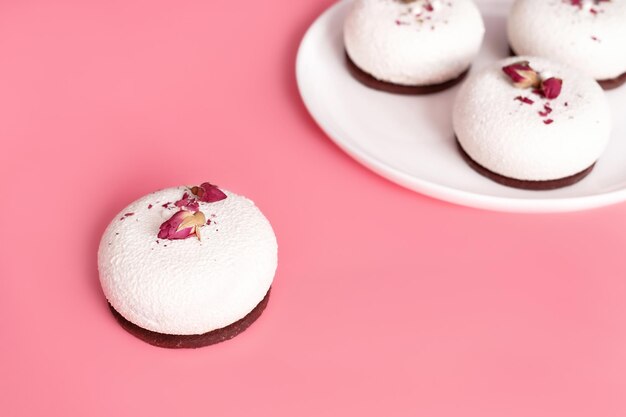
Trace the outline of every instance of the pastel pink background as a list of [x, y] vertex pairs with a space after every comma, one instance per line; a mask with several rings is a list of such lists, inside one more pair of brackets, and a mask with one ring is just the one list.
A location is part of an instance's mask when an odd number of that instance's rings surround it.
[[[294, 78], [294, 62], [298, 44], [307, 27], [332, 1], [214, 1], [124, 0], [88, 1], [3, 0], [0, 4], [0, 231], [0, 416], [319, 416], [323, 415], [465, 417], [591, 416], [622, 417], [626, 414], [626, 204], [584, 213], [555, 215], [511, 215], [458, 207], [409, 192], [369, 172], [338, 150], [315, 125], [300, 102]], [[280, 244], [280, 263], [270, 306], [253, 328], [230, 342], [196, 351], [170, 351], [151, 347], [126, 334], [111, 317], [97, 280], [96, 251], [100, 236], [109, 220], [129, 202], [157, 188], [209, 180], [254, 199], [273, 222]]]

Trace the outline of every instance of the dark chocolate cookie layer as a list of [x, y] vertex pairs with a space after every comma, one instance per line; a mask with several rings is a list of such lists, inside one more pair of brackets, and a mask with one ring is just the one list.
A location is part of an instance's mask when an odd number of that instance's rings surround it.
[[254, 322], [258, 319], [268, 304], [271, 288], [264, 298], [248, 315], [236, 322], [223, 328], [199, 335], [172, 335], [159, 333], [144, 329], [128, 321], [109, 304], [110, 309], [116, 319], [123, 328], [130, 333], [140, 339], [152, 345], [164, 348], [176, 349], [181, 348], [198, 348], [215, 344], [231, 339], [244, 331]]
[[620, 76], [616, 78], [607, 80], [598, 80], [598, 82], [602, 87], [605, 90], [610, 90], [618, 88], [625, 84], [626, 84], [626, 73], [625, 73]]
[[416, 86], [411, 86], [396, 84], [379, 80], [375, 78], [358, 67], [351, 59], [346, 52], [346, 62], [349, 70], [353, 77], [366, 86], [374, 89], [391, 93], [405, 95], [424, 95], [436, 93], [452, 87], [461, 82], [468, 75], [469, 68], [456, 78], [439, 84]]
[[500, 184], [511, 187], [521, 189], [541, 191], [550, 190], [567, 187], [572, 185], [582, 180], [593, 170], [595, 163], [593, 165], [581, 172], [571, 176], [554, 180], [540, 181], [520, 180], [500, 175], [491, 171], [474, 161], [461, 146], [457, 139], [458, 148], [464, 160], [478, 173]]
[[[596, 80], [604, 90], [610, 90], [615, 89], [620, 87], [626, 83], [626, 71], [625, 73], [613, 79], [603, 80]], [[518, 56], [518, 55], [509, 45], [509, 52], [510, 56]]]

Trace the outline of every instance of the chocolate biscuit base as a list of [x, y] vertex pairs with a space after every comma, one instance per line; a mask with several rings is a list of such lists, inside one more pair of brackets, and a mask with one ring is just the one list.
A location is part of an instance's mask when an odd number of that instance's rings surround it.
[[456, 78], [439, 84], [416, 86], [401, 85], [379, 80], [375, 78], [358, 67], [351, 59], [346, 52], [346, 62], [348, 69], [354, 78], [364, 85], [370, 88], [395, 94], [406, 95], [426, 95], [436, 93], [450, 88], [461, 82], [468, 75], [469, 68]]
[[598, 80], [598, 82], [604, 90], [610, 90], [618, 88], [625, 84], [626, 84], [626, 72], [618, 77], [613, 79], [605, 80]]
[[583, 171], [571, 176], [559, 179], [542, 181], [520, 180], [504, 176], [491, 171], [474, 161], [461, 146], [457, 138], [457, 146], [464, 160], [478, 173], [500, 184], [510, 187], [527, 190], [542, 191], [557, 189], [566, 187], [577, 183], [583, 179], [593, 170], [595, 163], [591, 166]]
[[266, 307], [270, 296], [270, 289], [262, 301], [249, 313], [243, 318], [228, 326], [202, 334], [196, 335], [172, 335], [159, 333], [148, 330], [138, 326], [126, 319], [109, 304], [110, 309], [118, 322], [125, 330], [143, 341], [155, 346], [172, 349], [191, 348], [198, 348], [215, 344], [231, 339], [244, 331], [254, 322], [258, 319]]
[[[615, 89], [620, 87], [626, 83], [626, 72], [618, 77], [612, 79], [602, 80], [596, 80], [605, 91]], [[509, 55], [512, 56], [518, 56], [518, 55], [509, 45]]]

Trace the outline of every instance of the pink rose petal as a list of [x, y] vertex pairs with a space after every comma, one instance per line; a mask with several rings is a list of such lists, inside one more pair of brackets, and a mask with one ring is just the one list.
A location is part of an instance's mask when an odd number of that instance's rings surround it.
[[552, 113], [553, 109], [548, 105], [550, 104], [545, 104], [544, 107], [544, 111], [542, 111], [538, 112], [540, 116], [545, 117]]
[[174, 203], [176, 207], [186, 209], [193, 212], [197, 212], [199, 209], [199, 204], [196, 199], [191, 197], [188, 193], [184, 193], [182, 199]]
[[515, 100], [519, 101], [523, 103], [531, 105], [534, 104], [534, 101], [527, 97], [518, 96], [514, 98], [516, 99]]
[[174, 203], [175, 206], [181, 208], [181, 207], [185, 207], [188, 203], [189, 197], [188, 193], [184, 193], [182, 198]]
[[543, 81], [541, 87], [543, 94], [547, 99], [554, 99], [558, 97], [561, 93], [563, 81], [558, 78], [553, 77]]

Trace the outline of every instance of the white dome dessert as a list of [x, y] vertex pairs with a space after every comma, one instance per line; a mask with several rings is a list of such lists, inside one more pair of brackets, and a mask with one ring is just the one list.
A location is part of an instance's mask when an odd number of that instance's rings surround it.
[[[528, 57], [515, 57], [498, 62], [471, 76], [461, 88], [455, 102], [453, 112], [453, 125], [459, 144], [472, 163], [478, 165], [478, 171], [497, 180], [490, 173], [503, 178], [521, 181], [525, 184], [510, 184], [505, 181], [499, 182], [523, 188], [546, 189], [570, 185], [588, 173], [606, 148], [610, 135], [611, 125], [609, 104], [602, 89], [593, 79], [577, 70], [542, 58]], [[520, 75], [518, 86], [507, 73], [514, 77]], [[556, 88], [548, 90], [554, 80]], [[570, 181], [562, 182], [569, 177]]]
[[[270, 224], [253, 202], [244, 197], [214, 188], [222, 196], [212, 202], [204, 201], [184, 186], [162, 190], [148, 195], [127, 206], [110, 224], [102, 237], [98, 254], [98, 267], [103, 291], [112, 308], [132, 324], [149, 331], [167, 335], [198, 335], [224, 328], [244, 318], [264, 300], [272, 284], [277, 264], [277, 242]], [[185, 229], [183, 224], [173, 222], [180, 213], [186, 219], [201, 219]]]
[[356, 66], [377, 80], [404, 86], [428, 86], [444, 83], [459, 77], [467, 71], [481, 46], [485, 30], [481, 15], [475, 4], [470, 0], [417, 0], [413, 1], [391, 0], [355, 0], [344, 26], [344, 39], [347, 55]]
[[612, 88], [621, 85], [615, 81], [626, 73], [626, 0], [516, 0], [508, 19], [508, 37], [511, 48], [516, 54], [545, 57], [578, 68], [602, 83], [605, 88]]

